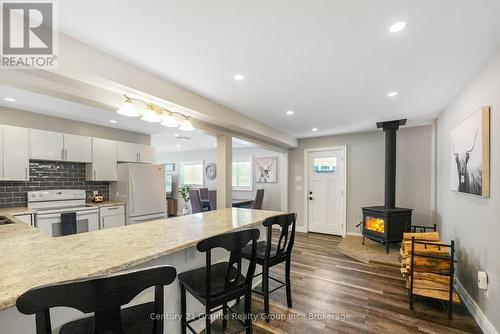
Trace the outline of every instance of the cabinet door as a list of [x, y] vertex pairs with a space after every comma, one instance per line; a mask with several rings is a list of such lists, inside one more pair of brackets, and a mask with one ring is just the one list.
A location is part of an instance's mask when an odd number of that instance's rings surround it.
[[138, 146], [139, 145], [130, 143], [124, 142], [117, 142], [117, 161], [124, 162], [138, 162]]
[[16, 215], [15, 218], [19, 219], [21, 221], [26, 224], [31, 226], [32, 224], [32, 215], [30, 214], [27, 214], [23, 215]]
[[87, 163], [92, 162], [92, 141], [90, 137], [81, 136], [66, 134], [64, 134], [65, 161], [79, 162], [83, 162]]
[[139, 149], [139, 154], [140, 162], [143, 163], [154, 163], [155, 161], [155, 151], [154, 147], [147, 145], [138, 145]]
[[4, 155], [4, 180], [25, 181], [29, 179], [29, 138], [28, 129], [24, 128], [8, 126], [4, 126], [4, 134], [3, 139], [4, 143], [3, 147]]
[[90, 164], [92, 168], [90, 179], [94, 181], [116, 181], [117, 177], [117, 157], [116, 142], [111, 140], [102, 139], [96, 138], [92, 138], [92, 163]]
[[124, 226], [125, 224], [125, 216], [123, 215], [113, 215], [111, 216], [106, 216], [101, 218], [102, 227], [100, 228], [105, 229], [115, 227]]
[[30, 159], [44, 160], [59, 161], [63, 160], [63, 134], [61, 133], [46, 131], [31, 129], [29, 129], [30, 147]]

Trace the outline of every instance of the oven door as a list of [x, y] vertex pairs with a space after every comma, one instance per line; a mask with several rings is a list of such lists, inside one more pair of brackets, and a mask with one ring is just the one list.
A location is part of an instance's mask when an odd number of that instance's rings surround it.
[[[62, 211], [57, 213], [37, 213], [36, 223], [36, 227], [48, 234], [54, 237], [58, 237], [63, 236], [62, 232], [61, 215]], [[98, 210], [84, 210], [82, 211], [76, 211], [76, 233], [82, 233], [99, 230]]]

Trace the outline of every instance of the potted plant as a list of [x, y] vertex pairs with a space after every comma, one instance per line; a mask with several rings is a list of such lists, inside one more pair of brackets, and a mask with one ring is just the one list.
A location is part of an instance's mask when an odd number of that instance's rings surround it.
[[187, 215], [189, 212], [189, 208], [188, 204], [189, 200], [189, 192], [191, 187], [188, 185], [183, 185], [180, 189], [180, 195], [184, 202], [184, 206], [183, 211], [182, 210], [183, 215]]

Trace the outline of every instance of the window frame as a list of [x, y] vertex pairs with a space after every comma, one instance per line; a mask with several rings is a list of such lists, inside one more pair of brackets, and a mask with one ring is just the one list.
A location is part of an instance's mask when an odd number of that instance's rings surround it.
[[248, 157], [240, 157], [234, 158], [232, 159], [231, 172], [233, 169], [233, 164], [236, 162], [250, 162], [250, 185], [249, 187], [239, 186], [234, 186], [232, 183], [232, 190], [235, 191], [245, 191], [249, 192], [253, 191], [254, 185], [254, 158], [255, 157], [252, 156]]
[[[183, 185], [188, 185], [192, 187], [204, 187], [205, 185], [205, 161], [203, 160], [199, 160], [197, 161], [196, 161], [179, 162], [179, 184], [182, 188]], [[185, 183], [184, 178], [183, 170], [185, 166], [199, 165], [200, 163], [202, 167], [201, 170], [201, 177], [202, 183], [200, 184], [195, 184]]]

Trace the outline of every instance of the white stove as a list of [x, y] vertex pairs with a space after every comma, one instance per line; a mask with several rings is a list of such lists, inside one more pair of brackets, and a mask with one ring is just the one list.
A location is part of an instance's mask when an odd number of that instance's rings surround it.
[[99, 213], [97, 207], [86, 204], [86, 195], [85, 190], [46, 190], [44, 191], [36, 191], [28, 192], [28, 207], [36, 210], [36, 219], [35, 226], [53, 237], [63, 236], [63, 232], [61, 214], [70, 213], [74, 212], [76, 215], [76, 233], [81, 233], [99, 230]]

